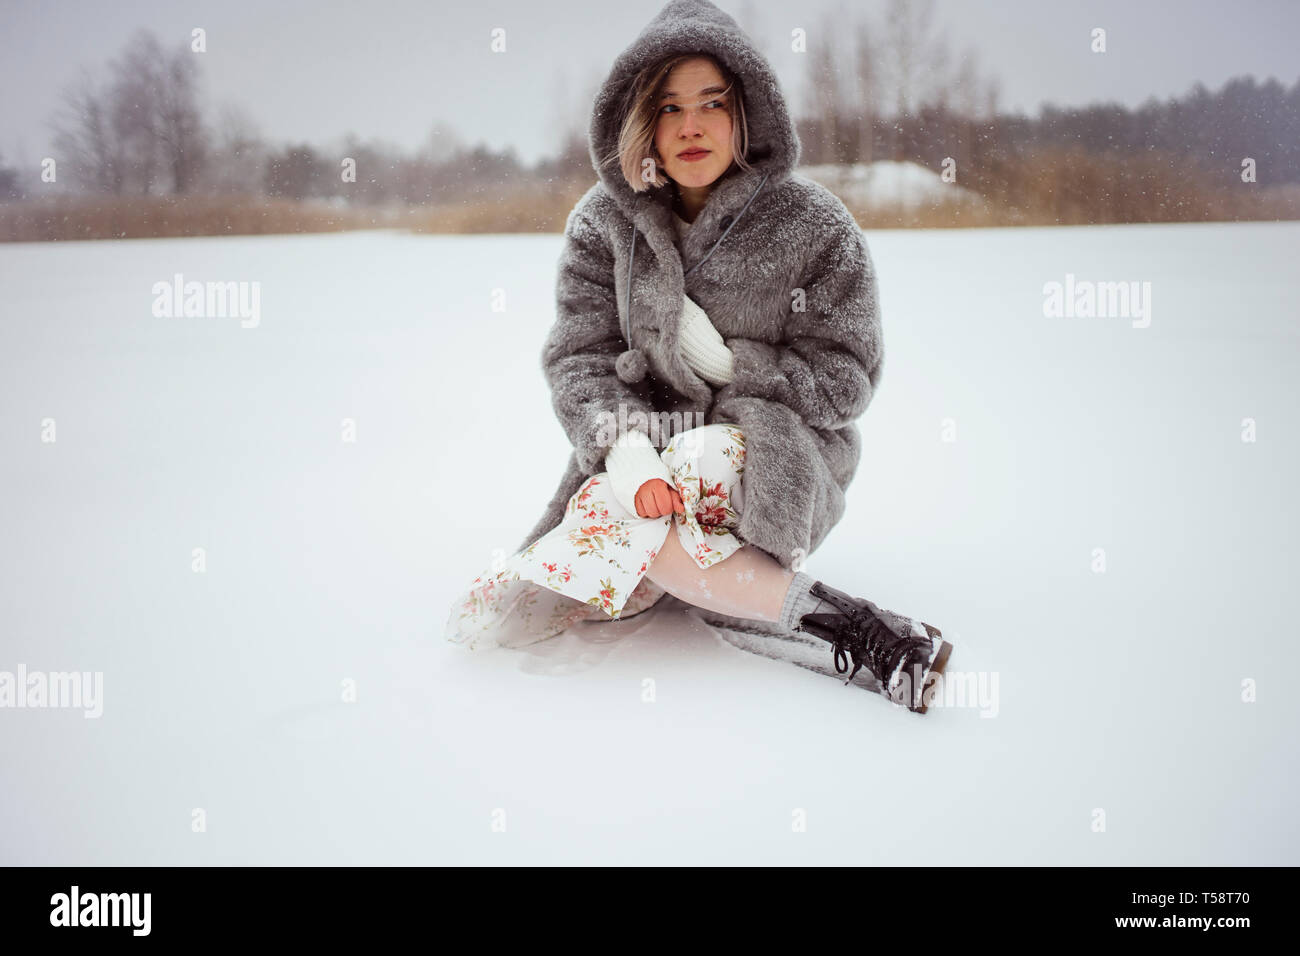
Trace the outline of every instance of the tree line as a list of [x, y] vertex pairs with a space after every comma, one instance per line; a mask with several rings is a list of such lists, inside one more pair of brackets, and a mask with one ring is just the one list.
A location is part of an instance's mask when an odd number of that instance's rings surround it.
[[[1161, 102], [1152, 97], [1136, 110], [1114, 102], [1069, 108], [1044, 106], [1036, 118], [997, 111], [997, 81], [981, 78], [971, 53], [955, 59], [943, 37], [933, 38], [928, 5], [893, 3], [881, 29], [825, 24], [817, 34], [834, 40], [808, 58], [810, 100], [797, 123], [804, 163], [867, 163], [880, 159], [911, 160], [936, 171], [951, 157], [965, 186], [1001, 198], [1020, 188], [1032, 155], [1070, 151], [1113, 163], [1169, 156], [1215, 177], [1237, 174], [1244, 156], [1253, 158], [1267, 183], [1300, 183], [1300, 78], [1288, 89], [1275, 79], [1233, 78], [1216, 92], [1197, 84], [1185, 95]], [[185, 44], [168, 51], [153, 33], [141, 29], [111, 63], [102, 85], [85, 72], [64, 94], [64, 107], [52, 121], [61, 188], [96, 196], [263, 196], [295, 200], [328, 199], [347, 206], [426, 205], [489, 198], [503, 187], [592, 179], [583, 125], [568, 127], [555, 156], [529, 167], [510, 151], [465, 145], [447, 125], [435, 125], [420, 150], [408, 151], [348, 135], [334, 146], [269, 142], [241, 108], [228, 104], [215, 119], [203, 115], [197, 61]], [[46, 187], [36, 170], [17, 170], [0, 159], [0, 198], [39, 198]]]

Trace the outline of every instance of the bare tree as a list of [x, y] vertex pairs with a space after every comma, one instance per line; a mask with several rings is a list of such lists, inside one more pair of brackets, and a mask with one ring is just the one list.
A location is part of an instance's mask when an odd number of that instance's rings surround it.
[[227, 101], [220, 107], [214, 143], [206, 156], [202, 186], [221, 193], [255, 193], [260, 190], [266, 162], [267, 148], [263, 134], [247, 111], [237, 103]]
[[855, 67], [858, 139], [855, 158], [859, 163], [870, 164], [874, 158], [874, 127], [878, 109], [880, 69], [878, 64], [879, 54], [874, 40], [875, 30], [865, 19], [855, 27]]
[[52, 123], [56, 151], [63, 155], [55, 157], [79, 173], [81, 186], [96, 191], [119, 196], [125, 187], [126, 158], [125, 151], [111, 120], [107, 96], [96, 91], [88, 71], [83, 69], [78, 80], [62, 92], [63, 104]]
[[942, 80], [935, 84], [935, 71], [944, 69], [948, 58], [944, 41], [933, 41], [930, 35], [934, 19], [934, 0], [890, 0], [886, 13], [882, 39], [894, 94], [895, 116], [891, 125], [892, 159], [902, 159], [903, 145], [898, 133], [901, 124], [942, 87]]
[[258, 124], [243, 106], [233, 101], [226, 101], [220, 109], [216, 137], [217, 149], [236, 153], [264, 143], [264, 137]]
[[837, 10], [824, 13], [814, 32], [816, 49], [806, 54], [811, 126], [819, 142], [814, 152], [823, 160], [837, 163], [872, 162], [874, 150], [874, 126], [879, 111], [880, 81], [879, 53], [874, 38], [877, 31], [868, 21]]
[[23, 192], [19, 185], [19, 171], [6, 165], [0, 156], [0, 201], [7, 201], [22, 198]]
[[160, 96], [159, 63], [163, 54], [157, 39], [149, 32], [140, 29], [131, 39], [119, 58], [111, 64], [112, 80], [109, 96], [110, 118], [114, 134], [121, 145], [126, 165], [124, 176], [132, 191], [147, 195], [153, 192], [161, 157], [159, 145], [160, 129]]
[[924, 63], [924, 68], [918, 80], [917, 98], [922, 107], [931, 106], [944, 113], [949, 110], [955, 98], [956, 78], [951, 72], [952, 54], [945, 35], [941, 35], [929, 47]]
[[952, 105], [956, 111], [966, 119], [978, 119], [983, 106], [980, 100], [978, 60], [978, 54], [973, 46], [968, 46], [961, 55], [953, 83]]
[[171, 172], [174, 193], [181, 194], [191, 189], [204, 162], [208, 144], [198, 100], [198, 81], [196, 65], [188, 46], [182, 44], [169, 56], [165, 56], [158, 62], [157, 135], [163, 156]]
[[298, 200], [327, 195], [332, 186], [331, 174], [334, 167], [307, 143], [289, 147], [268, 156], [265, 171], [265, 188], [268, 195]]
[[1001, 81], [996, 77], [990, 77], [985, 85], [984, 98], [984, 107], [986, 114], [990, 121], [996, 120], [1001, 90]]
[[808, 88], [808, 115], [817, 140], [809, 158], [817, 162], [843, 163], [846, 158], [845, 144], [841, 135], [841, 126], [844, 107], [843, 80], [839, 67], [839, 51], [835, 39], [839, 32], [837, 28], [838, 13], [823, 12], [819, 23], [809, 31], [809, 47], [804, 54]]
[[207, 152], [207, 137], [198, 103], [196, 66], [184, 43], [169, 56], [151, 31], [139, 30], [111, 65], [107, 90], [100, 94], [84, 70], [80, 81], [64, 93], [65, 111], [55, 120], [56, 144], [82, 172], [82, 184], [116, 196], [130, 191], [148, 195], [170, 184], [171, 192], [182, 193], [192, 189]]

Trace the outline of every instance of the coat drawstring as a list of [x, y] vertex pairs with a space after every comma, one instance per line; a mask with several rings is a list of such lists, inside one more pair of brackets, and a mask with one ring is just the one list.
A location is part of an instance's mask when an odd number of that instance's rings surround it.
[[[637, 349], [631, 346], [630, 323], [631, 309], [631, 296], [637, 229], [634, 221], [632, 225], [628, 272], [625, 295], [625, 307], [621, 321], [623, 336], [629, 348], [620, 355], [616, 362], [616, 373], [622, 381], [631, 384], [643, 379], [648, 368], [644, 355]], [[717, 239], [703, 258], [684, 272], [684, 278], [707, 261], [733, 228], [737, 225], [770, 176], [770, 172], [765, 174], [738, 214]]]

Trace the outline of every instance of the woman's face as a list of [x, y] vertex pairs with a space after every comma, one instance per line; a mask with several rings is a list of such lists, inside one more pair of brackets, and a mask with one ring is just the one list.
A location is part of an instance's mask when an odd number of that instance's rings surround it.
[[724, 99], [718, 98], [727, 85], [714, 63], [704, 57], [681, 62], [669, 73], [659, 103], [654, 141], [663, 171], [681, 187], [696, 188], [712, 185], [732, 164], [732, 93]]

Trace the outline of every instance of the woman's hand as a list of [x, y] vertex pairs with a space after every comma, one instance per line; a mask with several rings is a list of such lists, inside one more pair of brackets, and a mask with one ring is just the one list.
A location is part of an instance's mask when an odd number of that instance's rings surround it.
[[684, 515], [684, 504], [678, 492], [662, 479], [655, 478], [644, 482], [637, 491], [635, 498], [636, 510], [641, 517], [652, 518], [668, 515], [674, 512]]

